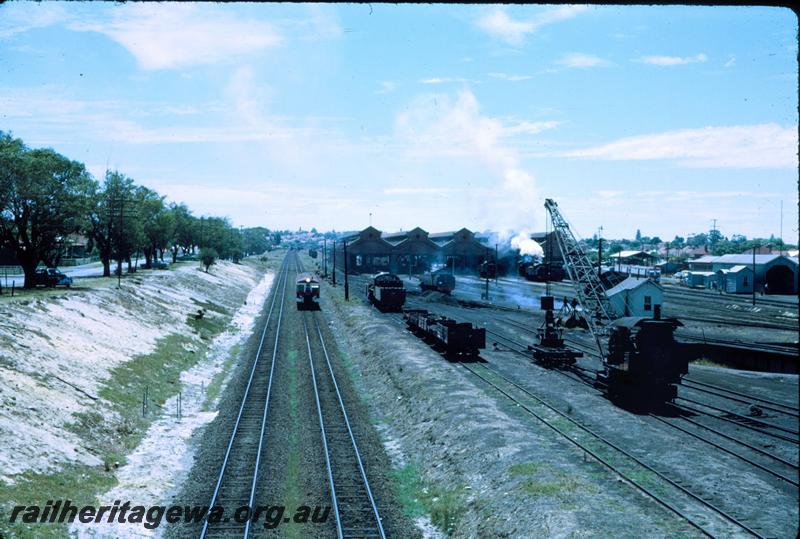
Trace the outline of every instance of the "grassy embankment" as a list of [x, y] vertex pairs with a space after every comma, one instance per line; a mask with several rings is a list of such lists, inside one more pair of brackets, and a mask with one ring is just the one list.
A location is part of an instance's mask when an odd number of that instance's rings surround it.
[[[85, 444], [106, 464], [98, 467], [76, 464], [69, 465], [52, 474], [25, 473], [18, 477], [13, 485], [0, 484], [0, 533], [7, 531], [11, 537], [62, 538], [67, 536], [67, 524], [16, 524], [12, 527], [7, 523], [13, 505], [43, 505], [49, 500], [70, 500], [73, 505], [81, 506], [95, 502], [95, 496], [115, 486], [114, 468], [125, 463], [127, 455], [140, 443], [152, 421], [162, 413], [176, 413], [163, 409], [164, 403], [180, 391], [180, 375], [203, 358], [212, 340], [228, 326], [233, 313], [230, 309], [211, 302], [192, 301], [209, 314], [198, 321], [191, 314], [186, 317], [186, 330], [166, 335], [158, 340], [153, 353], [136, 356], [128, 362], [113, 369], [99, 394], [98, 410], [79, 414], [67, 428], [89, 442]], [[219, 392], [226, 373], [222, 371], [210, 384], [208, 402]], [[274, 256], [264, 261], [247, 261], [263, 270], [275, 267]], [[226, 368], [232, 367], [240, 348], [234, 346], [225, 362]], [[243, 302], [250, 290], [242, 289], [230, 292], [236, 296], [234, 304]], [[145, 388], [147, 392], [147, 405], [144, 415], [141, 411]]]

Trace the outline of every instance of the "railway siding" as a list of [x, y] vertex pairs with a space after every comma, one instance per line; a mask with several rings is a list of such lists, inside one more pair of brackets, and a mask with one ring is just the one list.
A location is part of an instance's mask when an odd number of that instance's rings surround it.
[[[323, 291], [323, 312], [334, 312], [331, 329], [344, 353], [350, 358], [350, 370], [358, 391], [367, 396], [372, 419], [379, 424], [385, 443], [392, 451], [394, 466], [399, 476], [411, 469], [417, 477], [399, 486], [412, 484], [417, 498], [439, 529], [463, 537], [510, 535], [542, 536], [573, 531], [604, 536], [623, 536], [633, 527], [654, 538], [684, 533], [688, 536], [701, 535], [676, 516], [658, 509], [652, 500], [632, 494], [631, 487], [549, 430], [519, 415], [514, 406], [489, 393], [468, 374], [407, 333], [397, 315], [383, 315], [354, 296], [348, 305], [341, 300], [341, 285], [334, 289], [327, 285]], [[607, 507], [626, 513], [627, 523], [623, 523]]]

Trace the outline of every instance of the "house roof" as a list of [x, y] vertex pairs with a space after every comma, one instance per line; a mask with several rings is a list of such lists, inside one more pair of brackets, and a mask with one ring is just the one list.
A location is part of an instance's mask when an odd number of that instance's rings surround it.
[[[752, 266], [754, 258], [752, 254], [725, 254], [727, 255], [717, 256], [708, 255], [689, 262], [691, 263], [707, 263], [728, 264]], [[755, 254], [755, 261], [756, 265], [768, 264], [778, 258], [790, 259], [777, 254]]]
[[752, 268], [748, 266], [742, 265], [737, 265], [727, 270], [730, 273], [737, 273], [741, 271], [748, 271], [752, 272]]
[[635, 256], [639, 256], [652, 257], [653, 255], [640, 250], [624, 250], [612, 255], [615, 258], [619, 257], [620, 258], [626, 258]]
[[661, 286], [654, 282], [648, 279], [639, 279], [632, 277], [627, 278], [610, 289], [606, 291], [606, 295], [609, 297], [623, 291], [636, 289], [642, 286], [649, 285], [654, 286], [661, 289]]

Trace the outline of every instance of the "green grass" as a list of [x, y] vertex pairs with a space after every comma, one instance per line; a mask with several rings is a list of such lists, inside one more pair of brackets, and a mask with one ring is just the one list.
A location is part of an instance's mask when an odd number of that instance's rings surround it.
[[435, 526], [445, 534], [450, 535], [454, 533], [460, 519], [466, 510], [466, 504], [462, 492], [464, 487], [447, 488], [440, 484], [426, 484], [421, 478], [415, 465], [409, 464], [398, 470], [393, 470], [390, 475], [394, 487], [395, 497], [406, 516], [412, 519], [417, 518], [423, 515], [428, 515]]
[[[284, 484], [284, 500], [283, 505], [288, 508], [299, 507], [304, 504], [303, 496], [304, 492], [298, 480], [292, 480], [303, 476], [300, 460], [300, 430], [292, 427], [288, 442], [289, 446], [288, 459], [286, 466], [286, 477], [291, 479]], [[287, 352], [286, 366], [288, 367], [289, 381], [286, 391], [288, 391], [290, 424], [299, 426], [298, 373], [297, 359], [298, 355], [297, 350], [290, 348]], [[287, 538], [303, 538], [302, 527], [288, 526], [282, 530]], [[291, 348], [292, 336], [288, 340]]]
[[730, 368], [728, 365], [717, 363], [708, 359], [704, 357], [699, 358], [699, 359], [692, 361], [692, 364], [697, 365], [712, 367], [719, 368]]
[[197, 319], [194, 315], [188, 315], [186, 321], [187, 325], [203, 340], [209, 340], [221, 332], [227, 325], [228, 318], [217, 315], [213, 315], [206, 313], [201, 319]]
[[221, 314], [226, 315], [230, 314], [230, 311], [224, 307], [208, 301], [202, 301], [192, 298], [192, 302], [199, 306], [201, 308], [207, 311], [212, 311]]
[[534, 474], [541, 469], [541, 465], [536, 463], [530, 462], [528, 463], [523, 463], [517, 464], [510, 466], [508, 470], [510, 475], [515, 476], [526, 475], [530, 475]]
[[[88, 443], [105, 464], [94, 467], [78, 464], [71, 464], [52, 474], [24, 473], [13, 486], [0, 483], [0, 503], [3, 511], [9, 511], [14, 504], [45, 504], [47, 500], [70, 499], [75, 505], [92, 503], [96, 494], [112, 488], [117, 482], [112, 472], [106, 470], [106, 465], [113, 470], [114, 463], [125, 464], [125, 456], [141, 442], [151, 421], [158, 415], [165, 402], [179, 391], [181, 373], [195, 365], [205, 352], [205, 344], [185, 335], [171, 334], [158, 340], [152, 353], [135, 357], [130, 361], [111, 370], [109, 378], [99, 393], [100, 397], [110, 403], [113, 410], [119, 414], [119, 419], [93, 411], [77, 414], [74, 422], [66, 427]], [[67, 524], [28, 525], [18, 524], [11, 528], [8, 523], [8, 517], [4, 515], [0, 520], [0, 530], [8, 526], [7, 535], [15, 537], [62, 538], [67, 536]], [[199, 328], [208, 338], [222, 331], [225, 324], [220, 317]], [[142, 399], [145, 386], [148, 391], [148, 414], [142, 417]]]
[[536, 473], [538, 479], [525, 479], [519, 483], [518, 488], [527, 493], [537, 497], [555, 497], [564, 509], [576, 509], [574, 501], [575, 494], [592, 494], [597, 492], [597, 488], [593, 483], [588, 483], [578, 476], [566, 473], [556, 468], [538, 466], [532, 463], [527, 463], [513, 466], [509, 469], [510, 473], [515, 466], [516, 475], [532, 475]]
[[26, 472], [16, 478], [17, 482], [13, 485], [0, 484], [0, 499], [3, 505], [0, 514], [0, 536], [9, 537], [51, 539], [61, 539], [67, 536], [68, 524], [25, 524], [17, 521], [13, 526], [8, 522], [14, 505], [35, 505], [44, 506], [48, 500], [69, 500], [74, 505], [80, 507], [94, 502], [95, 493], [107, 490], [113, 487], [116, 482], [114, 476], [103, 469], [84, 465], [71, 465], [68, 470], [49, 475]]

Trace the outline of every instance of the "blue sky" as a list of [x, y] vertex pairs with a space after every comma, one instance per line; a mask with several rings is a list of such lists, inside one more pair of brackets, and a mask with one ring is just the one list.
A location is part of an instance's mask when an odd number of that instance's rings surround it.
[[357, 229], [370, 223], [388, 232], [419, 225], [433, 232], [455, 228], [536, 230], [544, 226], [543, 198], [554, 198], [581, 236], [590, 236], [602, 225], [607, 237], [632, 237], [637, 230], [664, 238], [709, 230], [713, 218], [724, 234], [779, 235], [781, 200], [786, 241], [797, 238], [797, 18], [791, 10], [767, 7], [535, 6], [221, 4], [8, 3], [0, 5], [0, 127], [34, 146], [48, 146], [84, 163], [99, 179], [108, 165], [205, 215], [228, 215], [236, 225], [284, 228]]

